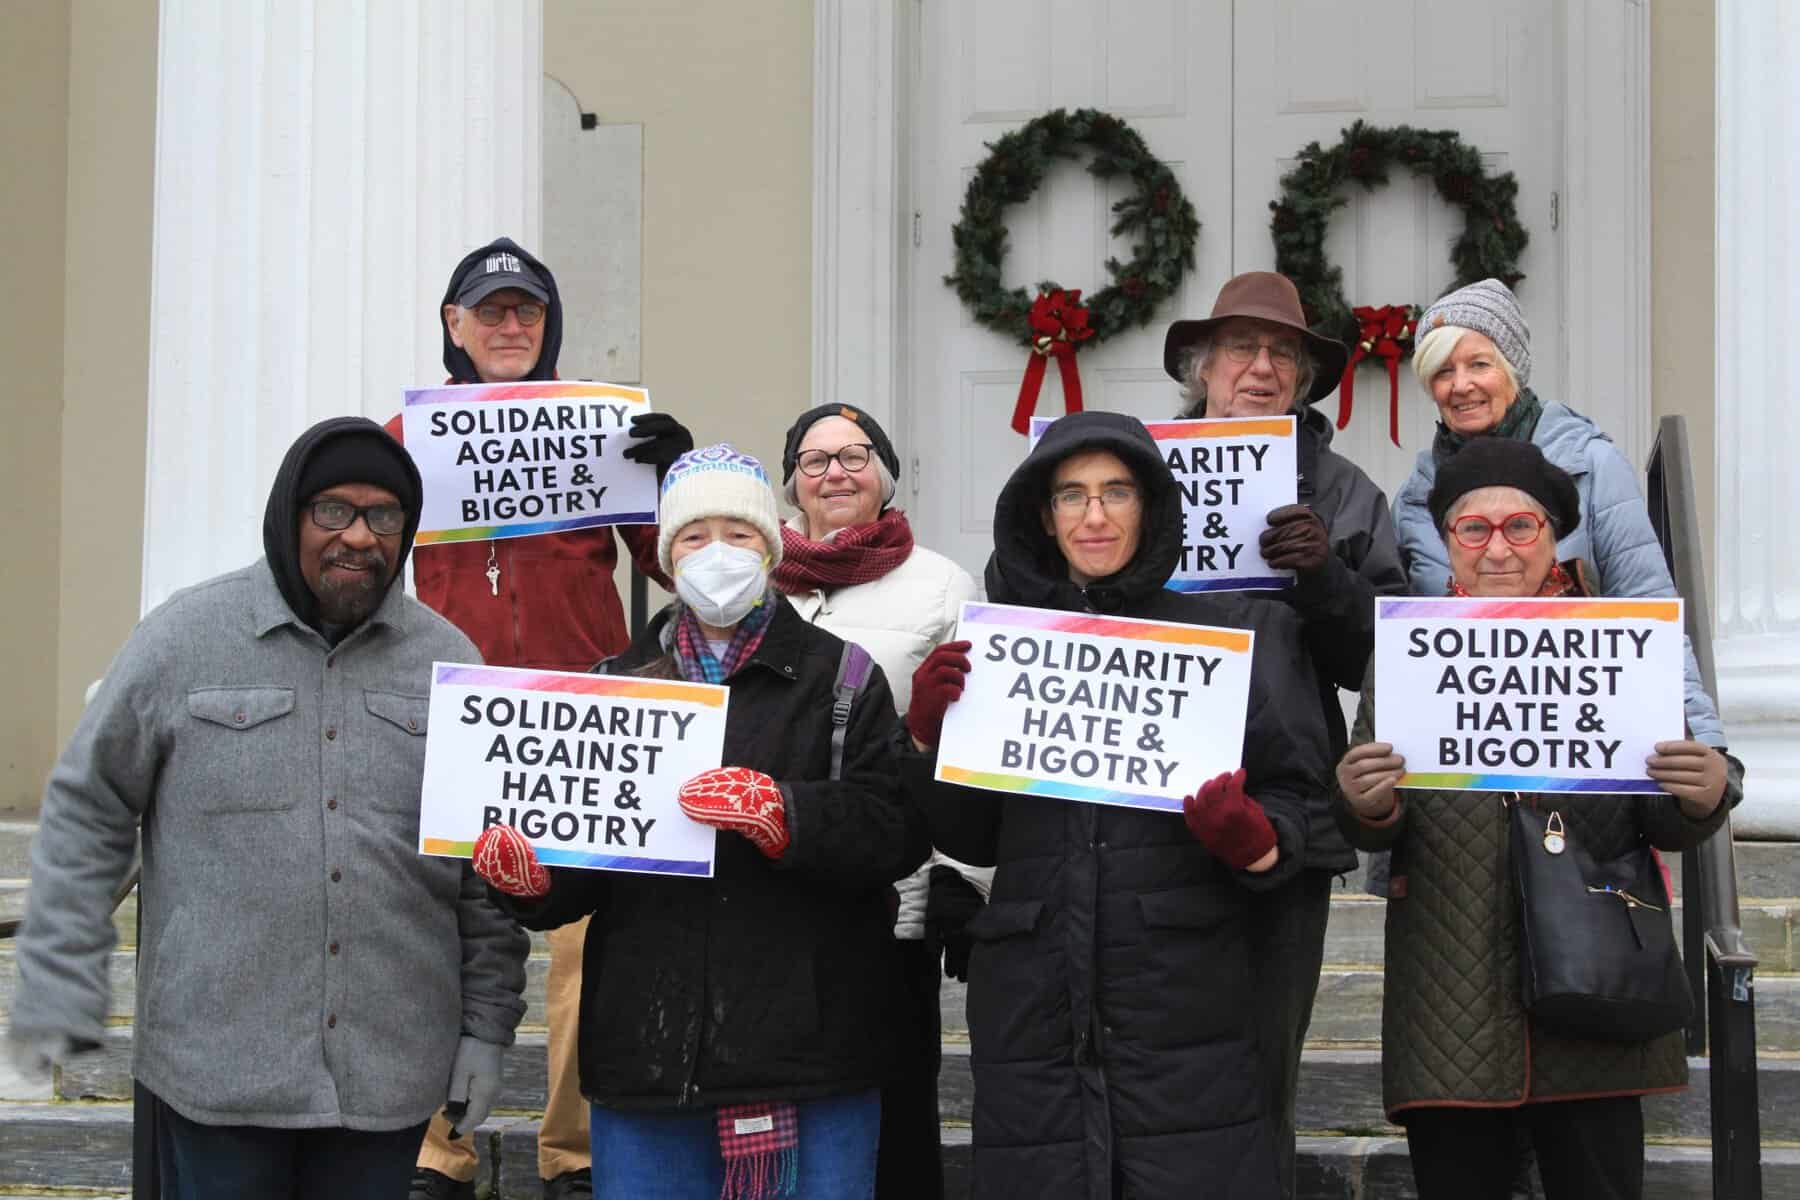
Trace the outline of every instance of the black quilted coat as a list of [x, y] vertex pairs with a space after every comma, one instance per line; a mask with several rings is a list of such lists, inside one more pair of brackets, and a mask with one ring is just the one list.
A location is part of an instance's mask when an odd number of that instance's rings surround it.
[[[1117, 414], [1089, 413], [1060, 419], [1009, 481], [998, 502], [987, 597], [998, 602], [1255, 629], [1255, 664], [1244, 757], [1250, 794], [1260, 800], [1277, 828], [1281, 862], [1263, 876], [1231, 871], [1193, 840], [1180, 816], [920, 783], [938, 847], [962, 861], [998, 865], [990, 904], [973, 922], [968, 1002], [974, 1080], [973, 1195], [986, 1200], [1066, 1198], [1156, 1200], [1210, 1196], [1252, 1200], [1278, 1195], [1274, 1146], [1260, 1089], [1246, 920], [1252, 890], [1278, 886], [1301, 867], [1307, 828], [1304, 798], [1327, 788], [1327, 736], [1296, 616], [1285, 604], [1240, 593], [1199, 598], [1164, 590], [1179, 553], [1182, 513], [1173, 480], [1140, 422]], [[1077, 588], [1041, 522], [1053, 464], [1083, 449], [1108, 449], [1129, 463], [1145, 490], [1143, 544], [1120, 574]]]
[[[578, 1041], [581, 1092], [595, 1104], [631, 1110], [690, 1109], [754, 1101], [797, 1100], [878, 1087], [894, 1052], [888, 1006], [900, 992], [887, 885], [911, 872], [930, 852], [923, 820], [899, 792], [898, 722], [889, 688], [878, 667], [856, 698], [848, 725], [842, 779], [829, 781], [832, 700], [842, 641], [803, 620], [783, 600], [759, 647], [731, 678], [723, 763], [765, 771], [783, 787], [791, 844], [778, 862], [770, 862], [742, 835], [719, 833], [713, 880], [553, 868], [553, 890], [545, 902], [527, 909], [489, 890], [530, 928], [552, 928], [592, 914], [585, 941]], [[610, 673], [655, 672], [665, 611], [625, 653], [599, 668]]]
[[[1688, 1079], [1681, 1031], [1643, 1042], [1599, 1042], [1558, 1036], [1538, 1028], [1522, 1009], [1518, 901], [1510, 863], [1509, 822], [1500, 793], [1401, 789], [1399, 818], [1391, 825], [1373, 829], [1356, 819], [1338, 793], [1335, 812], [1348, 837], [1362, 850], [1392, 849], [1392, 881], [1387, 910], [1382, 1043], [1384, 1104], [1391, 1118], [1403, 1121], [1408, 1110], [1431, 1106], [1512, 1107], [1531, 1102], [1679, 1091]], [[1689, 820], [1669, 795], [1528, 794], [1521, 798], [1545, 811], [1560, 810], [1571, 839], [1600, 860], [1618, 857], [1646, 841], [1665, 852], [1686, 849], [1709, 837], [1741, 795], [1741, 767], [1731, 759], [1726, 795], [1706, 821]], [[1371, 741], [1374, 699], [1370, 680], [1352, 734], [1352, 745]]]

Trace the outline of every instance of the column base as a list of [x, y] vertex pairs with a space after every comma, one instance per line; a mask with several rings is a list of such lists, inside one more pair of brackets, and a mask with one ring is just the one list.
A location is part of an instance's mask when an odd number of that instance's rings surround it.
[[1745, 840], [1800, 840], [1800, 635], [1778, 634], [1735, 637], [1715, 642], [1720, 710], [1731, 752], [1745, 764], [1745, 798], [1733, 816], [1733, 835]]

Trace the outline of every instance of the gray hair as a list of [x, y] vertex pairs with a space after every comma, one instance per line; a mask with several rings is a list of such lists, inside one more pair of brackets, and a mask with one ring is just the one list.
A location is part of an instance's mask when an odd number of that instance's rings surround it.
[[[1213, 338], [1210, 331], [1196, 338], [1179, 353], [1178, 366], [1181, 379], [1185, 381], [1180, 387], [1182, 404], [1176, 415], [1180, 418], [1201, 418], [1206, 416], [1207, 387], [1202, 374], [1210, 362]], [[1304, 406], [1317, 373], [1318, 364], [1303, 337], [1299, 342], [1298, 360], [1294, 383], [1293, 407]]]

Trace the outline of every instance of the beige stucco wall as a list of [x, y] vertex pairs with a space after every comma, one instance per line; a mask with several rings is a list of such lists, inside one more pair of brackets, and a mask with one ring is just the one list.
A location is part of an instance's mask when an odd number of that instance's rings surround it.
[[69, 12], [59, 4], [0, 4], [0, 77], [6, 81], [0, 120], [0, 208], [8, 228], [5, 283], [0, 286], [0, 358], [8, 376], [0, 398], [0, 474], [9, 520], [5, 565], [0, 578], [0, 676], [7, 684], [0, 692], [0, 816], [34, 808], [55, 744], [54, 692], [58, 588], [59, 473], [63, 362], [63, 241], [69, 59]]
[[812, 3], [808, 0], [778, 0], [748, 8], [738, 0], [616, 0], [602, 5], [583, 0], [544, 0], [544, 65], [600, 122], [643, 124], [642, 371], [654, 404], [681, 417], [702, 444], [724, 440], [756, 454], [776, 474], [783, 433], [792, 416], [810, 404]]
[[57, 692], [58, 741], [71, 733], [88, 684], [99, 677], [137, 620], [140, 591], [144, 490], [152, 204], [156, 97], [157, 5], [139, 0], [72, 0], [70, 26], [66, 231], [60, 242], [66, 285], [62, 380], [64, 409], [59, 452], [62, 476]]
[[1652, 401], [1655, 418], [1679, 413], [1687, 417], [1709, 578], [1716, 579], [1713, 551], [1714, 487], [1714, 223], [1715, 5], [1713, 0], [1659, 0], [1650, 6], [1652, 46], [1651, 169], [1652, 223]]

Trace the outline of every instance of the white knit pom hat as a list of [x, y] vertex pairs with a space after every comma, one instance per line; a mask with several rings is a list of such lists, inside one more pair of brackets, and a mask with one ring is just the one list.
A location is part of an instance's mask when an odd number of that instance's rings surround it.
[[771, 570], [782, 558], [780, 519], [775, 494], [763, 466], [755, 457], [739, 452], [724, 442], [683, 453], [670, 467], [662, 481], [659, 506], [658, 562], [666, 575], [673, 577], [671, 550], [675, 536], [686, 524], [708, 517], [738, 518], [757, 527], [768, 544]]

